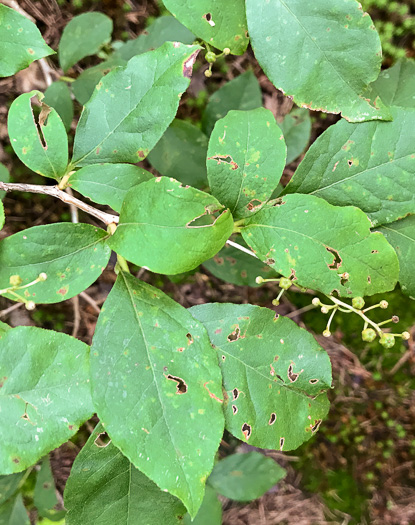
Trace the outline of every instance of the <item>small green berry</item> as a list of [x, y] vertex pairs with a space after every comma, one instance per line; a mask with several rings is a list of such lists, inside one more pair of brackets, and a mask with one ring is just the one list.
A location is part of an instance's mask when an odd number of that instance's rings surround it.
[[315, 297], [314, 299], [313, 297], [312, 304], [315, 306], [319, 306], [321, 303], [319, 298], [317, 297]]
[[376, 338], [376, 331], [371, 328], [369, 328], [362, 331], [362, 340], [368, 342], [373, 342]]
[[44, 272], [43, 272], [39, 274], [38, 279], [39, 281], [43, 282], [47, 280], [47, 274]]
[[380, 339], [380, 341], [379, 341], [382, 346], [386, 348], [391, 348], [394, 346], [395, 342], [395, 337], [391, 334], [383, 334]]
[[224, 55], [229, 55], [231, 51], [230, 50], [229, 48], [224, 48], [223, 51]]
[[352, 299], [352, 306], [357, 309], [362, 310], [365, 304], [365, 303], [364, 299], [361, 297], [356, 297]]
[[208, 70], [205, 71], [204, 75], [208, 78], [212, 77], [212, 71], [208, 69]]
[[21, 285], [22, 284], [22, 280], [20, 276], [18, 275], [11, 275], [9, 281], [11, 286], [16, 287]]
[[274, 306], [278, 306], [280, 303], [280, 301], [278, 299], [274, 299], [273, 301], [272, 299], [272, 303]]
[[292, 286], [292, 282], [290, 279], [283, 277], [282, 276], [279, 282], [279, 285], [281, 289], [287, 290]]
[[28, 301], [26, 304], [25, 302], [25, 306], [27, 310], [34, 310], [36, 306], [36, 304], [32, 301]]
[[409, 340], [410, 338], [411, 337], [409, 332], [405, 331], [401, 334], [403, 340]]
[[381, 300], [379, 304], [380, 308], [385, 309], [387, 309], [389, 305], [387, 301], [385, 300]]
[[322, 306], [321, 308], [321, 312], [324, 314], [326, 314], [330, 311], [329, 310], [326, 306]]
[[257, 284], [261, 284], [265, 281], [264, 280], [262, 276], [257, 276], [255, 280], [255, 281]]
[[216, 60], [216, 54], [213, 52], [209, 51], [205, 54], [205, 58], [208, 63], [214, 63]]
[[330, 330], [326, 330], [328, 329], [324, 330], [322, 335], [327, 338], [331, 336], [331, 334]]

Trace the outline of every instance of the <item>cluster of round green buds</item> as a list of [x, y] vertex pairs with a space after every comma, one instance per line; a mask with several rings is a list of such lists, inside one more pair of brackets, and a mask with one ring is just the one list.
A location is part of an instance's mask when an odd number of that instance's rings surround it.
[[205, 54], [205, 58], [208, 63], [213, 63], [215, 62], [217, 57], [215, 53], [211, 51], [209, 51]]
[[352, 299], [352, 306], [357, 309], [360, 310], [364, 308], [365, 302], [363, 298], [361, 297], [356, 297]]
[[20, 276], [18, 275], [11, 275], [9, 281], [11, 286], [16, 287], [20, 286], [22, 284], [22, 280]]
[[372, 342], [376, 339], [377, 335], [374, 329], [370, 328], [368, 328], [362, 331], [362, 340], [366, 342]]
[[381, 337], [380, 336], [380, 341], [379, 341], [382, 346], [386, 348], [391, 348], [394, 346], [395, 342], [395, 338], [393, 334], [389, 334], [383, 333]]
[[291, 280], [285, 277], [281, 277], [279, 281], [279, 287], [283, 289], [284, 290], [288, 290], [292, 285], [293, 284]]

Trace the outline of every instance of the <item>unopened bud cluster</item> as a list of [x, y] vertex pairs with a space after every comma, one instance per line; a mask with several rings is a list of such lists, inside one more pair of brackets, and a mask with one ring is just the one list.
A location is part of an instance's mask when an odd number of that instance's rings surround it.
[[24, 303], [27, 310], [34, 310], [36, 306], [35, 302], [33, 300], [29, 300], [22, 296], [17, 293], [18, 290], [25, 289], [34, 285], [40, 282], [43, 282], [47, 280], [47, 275], [45, 272], [41, 272], [36, 279], [24, 285], [22, 284], [23, 280], [20, 275], [11, 275], [9, 279], [10, 286], [0, 291], [0, 295], [10, 295], [20, 302]]

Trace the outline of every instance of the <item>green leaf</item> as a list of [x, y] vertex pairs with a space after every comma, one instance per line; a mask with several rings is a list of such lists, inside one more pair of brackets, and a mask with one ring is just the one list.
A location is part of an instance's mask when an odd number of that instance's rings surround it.
[[12, 496], [16, 493], [22, 480], [25, 475], [25, 471], [18, 473], [5, 476], [0, 476], [0, 507]]
[[204, 497], [201, 507], [195, 517], [192, 521], [190, 514], [186, 514], [183, 521], [183, 525], [222, 525], [222, 506], [217, 496], [216, 491], [207, 484]]
[[1, 379], [0, 400], [0, 438], [2, 445], [0, 452], [0, 472], [6, 474], [21, 471], [37, 462], [42, 456], [65, 442], [76, 433], [80, 425], [92, 415], [93, 411], [89, 381], [89, 347], [80, 341], [65, 334], [33, 327], [21, 326], [7, 331], [0, 339], [0, 375]]
[[399, 270], [397, 256], [380, 233], [370, 233], [370, 221], [360, 209], [352, 207], [336, 207], [319, 198], [309, 195], [293, 194], [272, 202], [250, 219], [246, 220], [241, 234], [260, 259], [286, 277], [292, 277], [297, 284], [331, 295], [336, 289], [340, 297], [366, 296], [391, 290], [396, 286]]
[[249, 40], [247, 34], [247, 30], [245, 10], [245, 5], [243, 0], [228, 0], [225, 4], [220, 0], [190, 0], [185, 3], [181, 0], [163, 0], [165, 7], [182, 23], [200, 38], [209, 44], [221, 50], [229, 48], [231, 53], [237, 55], [242, 55], [246, 50]]
[[[0, 182], [4, 182], [6, 183], [10, 181], [10, 177], [8, 169], [4, 165], [0, 163]], [[0, 199], [1, 201], [4, 197], [6, 193], [5, 191], [0, 191]]]
[[217, 120], [225, 117], [230, 110], [252, 110], [262, 106], [262, 92], [258, 80], [252, 71], [247, 71], [224, 85], [211, 96], [205, 110], [202, 119], [202, 127], [206, 134], [210, 135]]
[[153, 167], [161, 174], [168, 177], [172, 177], [185, 184], [204, 189], [207, 185], [206, 158], [208, 145], [208, 139], [205, 134], [192, 124], [183, 120], [175, 119], [148, 156], [148, 160]]
[[189, 45], [193, 43], [196, 37], [184, 26], [172, 16], [163, 16], [158, 18], [139, 35], [136, 39], [130, 40], [124, 43], [115, 51], [114, 56], [119, 57], [127, 61], [135, 56], [159, 47], [167, 41], [178, 42]]
[[223, 433], [223, 425], [221, 377], [217, 357], [211, 346], [205, 328], [192, 317], [188, 311], [160, 291], [128, 274], [121, 272], [101, 311], [96, 328], [91, 355], [91, 376], [94, 402], [100, 419], [115, 444], [141, 471], [165, 490], [181, 499], [193, 517], [202, 503], [205, 481], [213, 466], [214, 457]]
[[281, 177], [285, 164], [287, 150], [282, 132], [277, 125], [271, 112], [263, 107], [248, 111], [230, 111], [224, 118], [217, 122], [210, 138], [208, 151], [207, 164], [208, 180], [212, 194], [223, 204], [229, 208], [235, 219], [246, 218], [257, 212], [271, 196]]
[[415, 143], [413, 139], [413, 131], [415, 127], [415, 109], [390, 108], [395, 119], [391, 122], [369, 122], [358, 124], [353, 124], [341, 121], [327, 129], [311, 147], [296, 172], [284, 193], [306, 193], [320, 197], [337, 206], [353, 205], [363, 210], [369, 217], [374, 225], [385, 224], [415, 212], [414, 178], [415, 174]]
[[[264, 278], [272, 278], [277, 276], [277, 273], [259, 259], [226, 244], [221, 251], [217, 253], [214, 257], [203, 263], [204, 267], [211, 272], [214, 276], [227, 282], [233, 284], [240, 286], [258, 287], [259, 286], [256, 282], [256, 277], [260, 276]], [[237, 242], [246, 248], [245, 242], [238, 238]]]
[[88, 56], [96, 54], [101, 48], [104, 45], [110, 41], [113, 28], [112, 20], [104, 14], [97, 12], [89, 12], [73, 17], [66, 26], [63, 31], [58, 50], [59, 62], [62, 69], [66, 71], [80, 60]]
[[193, 64], [199, 51], [200, 46], [188, 46], [178, 43], [166, 43], [157, 50], [142, 54], [131, 59], [126, 67], [121, 67], [109, 73], [99, 82], [93, 95], [84, 107], [75, 136], [73, 163], [82, 166], [104, 162], [126, 162], [135, 163], [144, 159], [160, 138], [176, 114], [180, 97], [189, 85]]
[[205, 304], [190, 308], [191, 314], [203, 323], [208, 331], [211, 342], [216, 347], [223, 376], [225, 422], [225, 428], [236, 437], [256, 447], [284, 450], [295, 449], [314, 434], [330, 406], [325, 392], [331, 385], [331, 369], [329, 357], [308, 332], [300, 328], [290, 319], [276, 316], [272, 310], [251, 305], [215, 304]]
[[31, 104], [31, 98], [36, 96], [40, 102], [43, 98], [43, 94], [35, 90], [24, 94], [15, 99], [10, 108], [8, 116], [8, 130], [11, 144], [16, 154], [23, 163], [32, 170], [41, 175], [59, 180], [65, 172], [68, 162], [68, 143], [66, 131], [61, 119], [56, 111], [42, 102], [38, 120], [36, 122]]
[[131, 462], [110, 442], [106, 445], [99, 442], [100, 435], [106, 432], [100, 422], [75, 460], [65, 490], [65, 506], [68, 510], [66, 521], [66, 525], [92, 524], [109, 525], [180, 525], [182, 518], [186, 511], [180, 501], [168, 493], [161, 491], [158, 486], [133, 466]]
[[283, 133], [287, 148], [287, 155], [286, 164], [290, 163], [301, 155], [306, 148], [309, 142], [311, 134], [311, 121], [309, 111], [301, 108], [294, 108], [284, 119], [279, 125]]
[[24, 506], [22, 495], [18, 494], [16, 497], [9, 500], [7, 502], [0, 506], [0, 525], [30, 525], [29, 517], [26, 510]]
[[376, 100], [376, 107], [372, 106], [362, 95], [368, 84], [376, 79], [379, 73], [382, 59], [381, 43], [370, 16], [363, 12], [361, 6], [354, 0], [315, 0], [311, 2], [276, 0], [270, 2], [266, 0], [246, 0], [248, 27], [252, 45], [257, 59], [266, 74], [276, 87], [292, 98], [298, 106], [333, 113], [341, 113], [347, 120], [358, 122], [374, 119], [391, 119], [381, 100]]
[[126, 164], [97, 164], [82, 168], [71, 176], [69, 180], [69, 186], [89, 198], [98, 203], [108, 205], [118, 212], [121, 210], [122, 203], [128, 190], [132, 187], [153, 178], [153, 175], [147, 171], [134, 165]]
[[74, 114], [73, 104], [70, 91], [66, 83], [61, 81], [55, 81], [45, 91], [43, 102], [57, 111], [67, 131], [70, 129]]
[[281, 467], [275, 460], [256, 451], [240, 454], [239, 453], [228, 456], [216, 464], [207, 482], [218, 492], [225, 497], [238, 501], [250, 501], [259, 498], [281, 480], [286, 474], [286, 470]]
[[232, 215], [212, 196], [190, 187], [184, 187], [177, 181], [162, 176], [143, 183], [129, 190], [122, 206], [119, 224], [114, 235], [108, 240], [109, 246], [128, 260], [140, 266], [146, 266], [150, 271], [171, 275], [191, 270], [218, 252], [232, 233], [233, 227]]
[[2, 229], [4, 225], [5, 219], [4, 208], [2, 203], [0, 200], [0, 229]]
[[415, 299], [415, 215], [413, 215], [382, 227], [378, 229], [386, 238], [396, 251], [398, 257], [400, 269], [399, 276], [399, 280], [402, 291], [412, 299]]
[[76, 99], [81, 105], [85, 105], [91, 97], [95, 89], [101, 78], [112, 70], [119, 66], [125, 66], [127, 61], [112, 56], [107, 60], [96, 66], [89, 68], [82, 72], [76, 80], [71, 85], [73, 93]]
[[[10, 277], [18, 275], [22, 279], [21, 287], [31, 283], [38, 278], [40, 273], [46, 273], [47, 277], [46, 281], [41, 281], [15, 292], [20, 296], [37, 303], [57, 303], [75, 296], [88, 287], [98, 278], [107, 264], [110, 256], [110, 250], [105, 242], [108, 235], [105, 231], [88, 224], [57, 223], [53, 224], [32, 227], [8, 237], [0, 241], [0, 288], [10, 288]], [[16, 301], [16, 296], [9, 293], [5, 296]]]
[[0, 4], [0, 77], [5, 77], [10, 76], [27, 67], [34, 61], [55, 53], [44, 41], [36, 25], [14, 10]]
[[[5, 332], [11, 328], [8, 324], [1, 322], [0, 323], [0, 339]], [[1, 492], [0, 494], [0, 499], [1, 497]]]
[[37, 474], [35, 487], [34, 490], [33, 502], [37, 509], [39, 516], [53, 519], [53, 521], [58, 521], [63, 518], [65, 514], [65, 510], [54, 510], [54, 508], [58, 503], [56, 492], [55, 484], [48, 456], [46, 456], [42, 461], [40, 469]]
[[373, 101], [379, 96], [384, 103], [390, 106], [397, 106], [407, 108], [415, 108], [415, 61], [412, 59], [402, 59], [396, 62], [394, 66], [381, 72], [377, 80], [368, 87], [367, 96]]

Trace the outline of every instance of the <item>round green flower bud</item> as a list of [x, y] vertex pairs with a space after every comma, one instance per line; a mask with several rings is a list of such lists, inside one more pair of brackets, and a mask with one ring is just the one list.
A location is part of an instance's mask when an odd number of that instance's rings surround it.
[[36, 306], [36, 304], [32, 301], [28, 301], [26, 304], [25, 302], [25, 306], [27, 310], [34, 310]]
[[205, 71], [204, 75], [208, 78], [212, 77], [212, 71], [208, 69], [208, 70]]
[[327, 338], [331, 336], [331, 334], [330, 330], [326, 330], [328, 329], [324, 330], [322, 335]]
[[389, 305], [387, 301], [386, 300], [382, 300], [379, 304], [380, 308], [385, 309], [387, 309]]
[[273, 301], [272, 299], [272, 303], [274, 306], [278, 306], [280, 303], [280, 301], [278, 299], [274, 299]]
[[229, 55], [230, 53], [230, 49], [228, 48], [224, 48], [223, 51], [224, 55]]
[[362, 310], [365, 304], [365, 303], [364, 299], [361, 297], [356, 297], [352, 299], [352, 306], [357, 309]]
[[319, 306], [321, 303], [319, 298], [317, 297], [315, 297], [314, 299], [313, 297], [312, 304], [315, 306]]
[[214, 63], [216, 60], [216, 54], [213, 52], [209, 51], [205, 54], [205, 58], [208, 63]]
[[323, 314], [327, 314], [329, 311], [329, 310], [326, 306], [322, 306], [324, 307], [321, 307], [321, 311]]
[[282, 276], [279, 282], [279, 285], [281, 289], [287, 290], [292, 286], [292, 282], [290, 279], [283, 277]]
[[386, 348], [391, 348], [394, 346], [395, 342], [395, 337], [391, 334], [383, 334], [380, 339], [380, 341], [379, 341], [382, 346]]
[[409, 332], [406, 331], [401, 334], [403, 340], [409, 340], [410, 338], [411, 337]]
[[38, 279], [39, 281], [43, 282], [47, 280], [47, 274], [44, 272], [43, 272], [39, 274]]
[[11, 275], [9, 281], [11, 286], [16, 287], [21, 285], [22, 284], [22, 280], [20, 276], [18, 275]]
[[375, 331], [371, 328], [368, 328], [362, 331], [362, 340], [368, 342], [373, 342], [376, 338], [377, 335]]
[[257, 284], [261, 284], [265, 281], [264, 280], [262, 276], [257, 276], [255, 280], [255, 281]]

